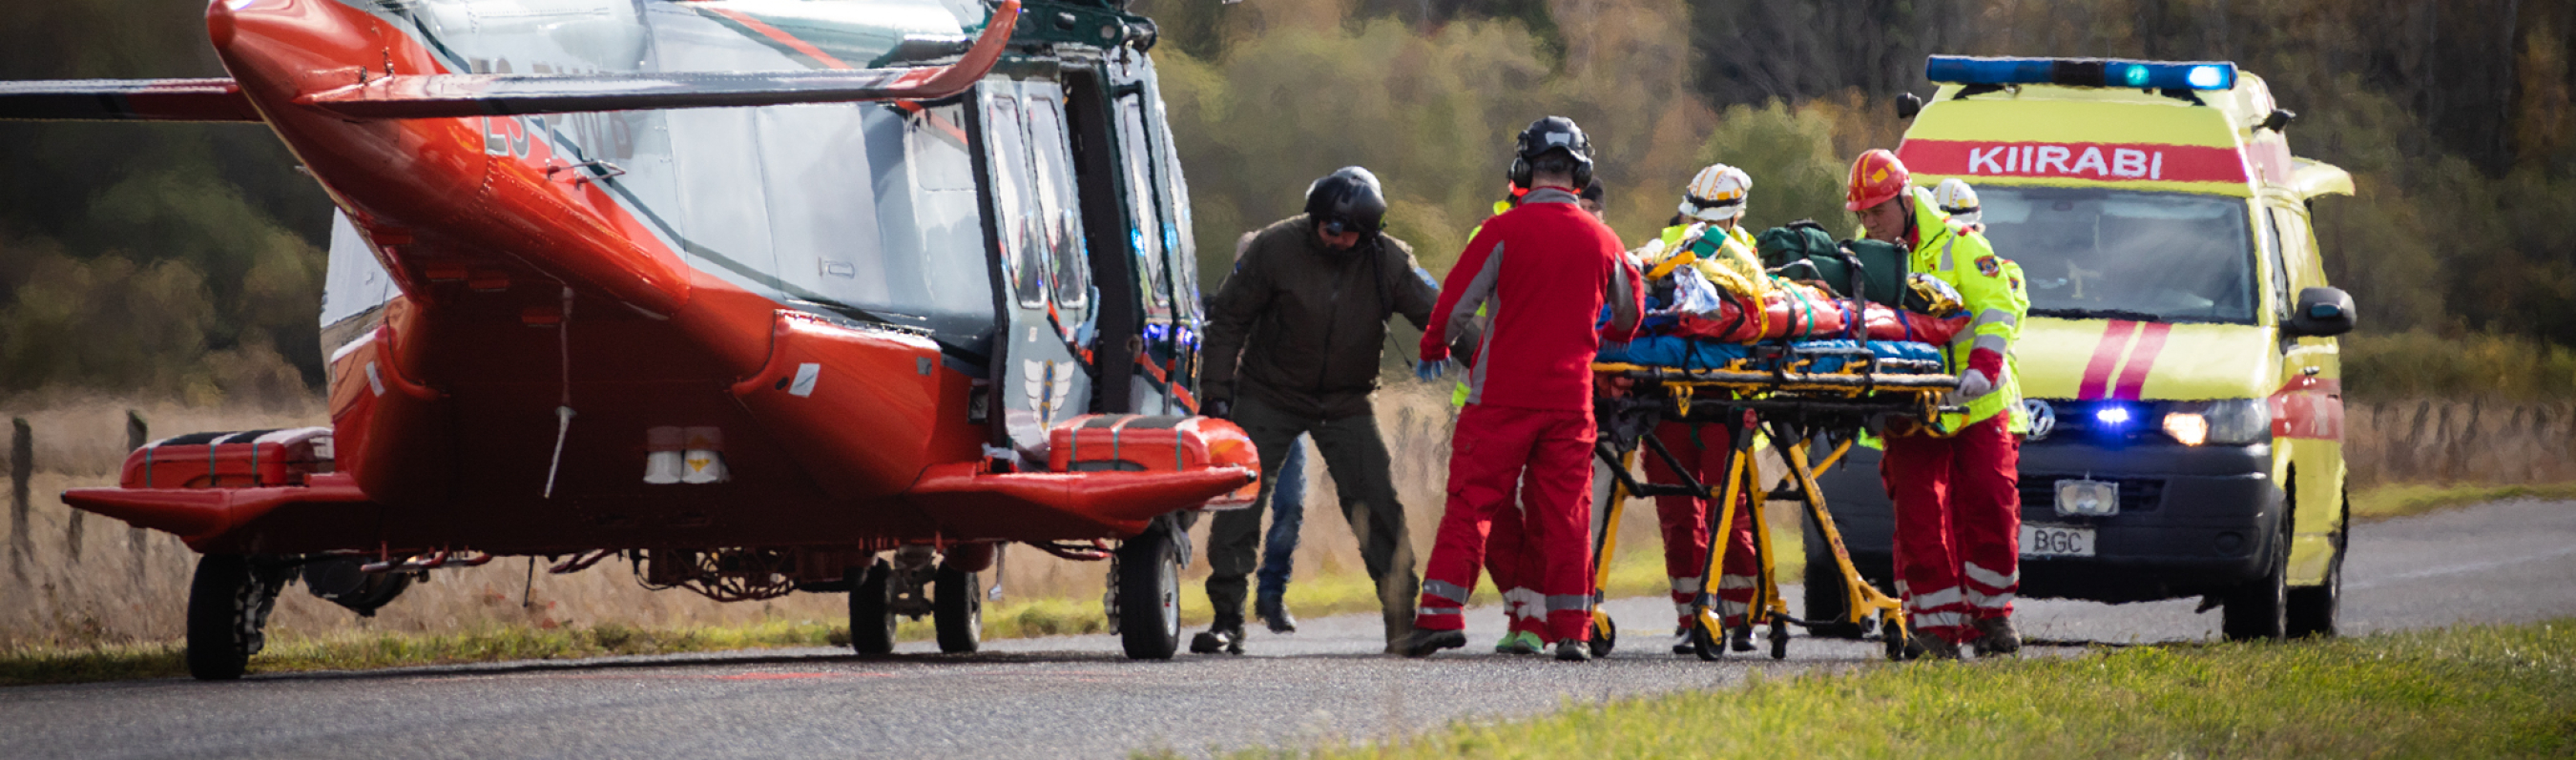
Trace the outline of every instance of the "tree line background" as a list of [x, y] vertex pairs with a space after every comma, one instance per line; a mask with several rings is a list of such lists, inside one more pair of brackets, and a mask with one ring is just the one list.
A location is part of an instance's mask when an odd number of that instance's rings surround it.
[[[2564, 0], [1809, 0], [1245, 0], [1135, 0], [1163, 30], [1156, 56], [1193, 195], [1203, 281], [1213, 292], [1239, 233], [1296, 212], [1305, 183], [1341, 165], [1368, 165], [1389, 184], [1392, 226], [1439, 273], [1499, 196], [1511, 135], [1538, 115], [1570, 115], [1593, 135], [1616, 230], [1641, 242], [1670, 216], [1683, 181], [1715, 160], [1743, 166], [1755, 180], [1749, 222], [1764, 227], [1806, 217], [1845, 227], [1839, 182], [1850, 155], [1900, 138], [1893, 97], [1933, 90], [1920, 76], [1925, 54], [2100, 56], [2233, 61], [2267, 80], [2281, 104], [2301, 115], [2288, 131], [2295, 152], [2350, 169], [2359, 194], [2315, 204], [2330, 277], [2356, 297], [2366, 326], [2345, 344], [2352, 392], [2387, 396], [2474, 391], [2525, 398], [2576, 397], [2576, 75], [2576, 9]], [[316, 324], [329, 203], [274, 138], [258, 125], [0, 124], [0, 395], [60, 386], [176, 396], [193, 403], [272, 402], [302, 395], [323, 376]], [[88, 0], [33, 4], [0, 15], [0, 79], [222, 76], [206, 42], [199, 0]]]

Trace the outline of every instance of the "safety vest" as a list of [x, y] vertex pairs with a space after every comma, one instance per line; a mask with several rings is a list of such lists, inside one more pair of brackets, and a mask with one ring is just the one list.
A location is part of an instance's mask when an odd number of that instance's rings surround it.
[[2002, 376], [1994, 379], [1996, 389], [1982, 397], [1966, 400], [1967, 413], [1943, 415], [1941, 429], [1957, 430], [2009, 411], [2011, 432], [2027, 432], [2028, 423], [2021, 399], [2012, 346], [2027, 315], [2029, 300], [2020, 266], [1997, 255], [1985, 236], [1951, 220], [1940, 212], [1930, 190], [1913, 188], [1918, 242], [1910, 253], [1910, 271], [1928, 274], [1950, 284], [1959, 292], [1971, 315], [1971, 324], [1945, 347], [1946, 367], [1954, 374], [1966, 371], [1972, 350], [1982, 346], [2004, 356]]
[[[1711, 224], [1695, 222], [1665, 228], [1648, 258], [1646, 278], [1651, 281], [1665, 276], [1682, 261], [1689, 261], [1708, 282], [1738, 297], [1758, 302], [1768, 293], [1769, 283], [1761, 264], [1754, 235], [1741, 225], [1723, 229]], [[1693, 226], [1702, 228], [1695, 240], [1691, 234]]]
[[[1464, 408], [1471, 390], [1462, 373], [1462, 379], [1455, 382], [1451, 400], [1454, 408]], [[1493, 215], [1498, 216], [1511, 210], [1514, 206], [1513, 201], [1506, 200], [1493, 203]], [[1467, 239], [1472, 240], [1481, 232], [1482, 221], [1468, 233]], [[1482, 318], [1486, 312], [1486, 306], [1480, 305], [1477, 312], [1477, 317]]]

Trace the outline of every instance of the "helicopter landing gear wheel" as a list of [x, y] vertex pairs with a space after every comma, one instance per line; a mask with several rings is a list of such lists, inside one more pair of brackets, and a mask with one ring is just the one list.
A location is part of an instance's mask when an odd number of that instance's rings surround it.
[[962, 571], [943, 564], [938, 570], [934, 580], [933, 617], [940, 650], [945, 653], [958, 654], [974, 653], [980, 649], [982, 591], [979, 573]]
[[857, 579], [853, 586], [849, 602], [850, 615], [851, 645], [859, 655], [882, 655], [892, 653], [895, 644], [897, 620], [892, 602], [894, 598], [893, 568], [884, 559], [878, 559], [871, 566], [850, 568], [845, 576]]
[[287, 576], [282, 569], [266, 566], [251, 556], [209, 553], [201, 558], [193, 576], [187, 616], [187, 642], [186, 659], [191, 675], [199, 680], [235, 680], [245, 673], [248, 658], [264, 649], [264, 626]]
[[1180, 574], [1180, 551], [1167, 527], [1158, 527], [1123, 543], [1117, 550], [1115, 579], [1118, 602], [1118, 630], [1124, 650], [1129, 659], [1169, 660], [1179, 648], [1181, 629], [1178, 605]]

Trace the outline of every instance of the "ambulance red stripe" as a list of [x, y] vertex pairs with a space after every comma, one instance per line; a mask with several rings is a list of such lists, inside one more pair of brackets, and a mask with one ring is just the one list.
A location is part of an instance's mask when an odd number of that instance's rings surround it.
[[2099, 399], [2108, 396], [2113, 371], [2138, 323], [2120, 320], [2111, 320], [2107, 324], [2103, 335], [2087, 365], [2086, 370], [2078, 386], [2077, 398], [2083, 400]]
[[2129, 352], [2130, 357], [2120, 373], [2119, 383], [2110, 398], [2128, 400], [2140, 400], [2142, 387], [2173, 327], [2170, 323], [2150, 323], [2145, 325], [2133, 348]]

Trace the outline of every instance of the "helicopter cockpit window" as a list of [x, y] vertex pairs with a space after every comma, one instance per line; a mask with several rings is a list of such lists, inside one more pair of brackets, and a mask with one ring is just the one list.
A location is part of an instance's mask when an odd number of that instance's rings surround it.
[[1029, 140], [1040, 226], [1055, 275], [1054, 292], [1055, 302], [1071, 308], [1086, 304], [1089, 285], [1085, 243], [1077, 213], [1072, 202], [1077, 195], [1060, 104], [1049, 97], [1029, 100]]
[[996, 227], [1004, 256], [1008, 258], [1013, 290], [1020, 305], [1033, 308], [1043, 306], [1046, 298], [1046, 259], [1040, 249], [1044, 237], [1037, 230], [1038, 213], [1032, 196], [1024, 122], [1018, 100], [1005, 96], [989, 101], [987, 131], [990, 141], [990, 183], [996, 209]]

